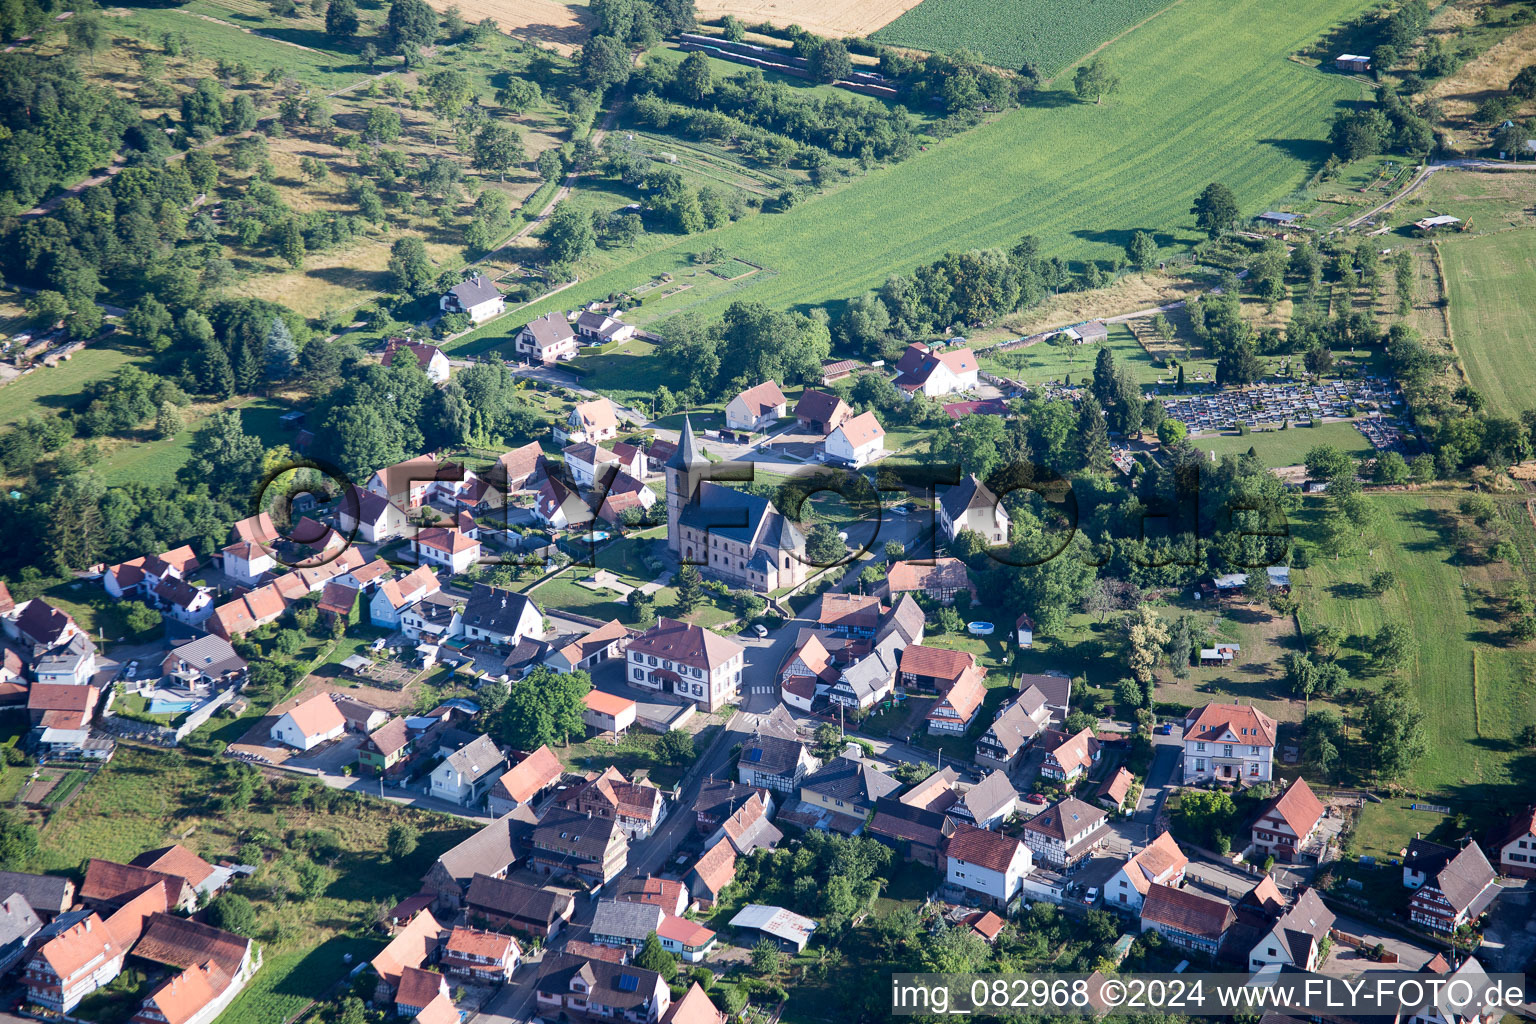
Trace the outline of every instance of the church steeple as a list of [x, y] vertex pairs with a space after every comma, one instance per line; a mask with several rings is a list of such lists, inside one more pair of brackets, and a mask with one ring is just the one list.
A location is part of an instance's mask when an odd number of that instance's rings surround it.
[[667, 468], [687, 470], [691, 467], [705, 463], [707, 460], [695, 437], [690, 418], [685, 415], [685, 422], [676, 451], [666, 464]]

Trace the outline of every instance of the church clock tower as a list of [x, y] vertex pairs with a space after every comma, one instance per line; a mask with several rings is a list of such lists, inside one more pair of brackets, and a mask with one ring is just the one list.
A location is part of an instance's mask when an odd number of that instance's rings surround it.
[[672, 554], [680, 556], [681, 550], [680, 517], [684, 506], [692, 499], [697, 482], [694, 476], [694, 468], [708, 462], [696, 439], [689, 418], [685, 416], [685, 421], [677, 449], [665, 467], [666, 493], [668, 524], [667, 535], [668, 549]]

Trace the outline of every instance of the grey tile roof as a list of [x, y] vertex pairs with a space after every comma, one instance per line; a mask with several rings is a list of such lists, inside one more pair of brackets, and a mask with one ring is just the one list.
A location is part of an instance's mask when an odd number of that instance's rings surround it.
[[827, 797], [870, 804], [902, 787], [901, 783], [864, 762], [844, 757], [836, 757], [802, 781], [802, 790], [809, 790]]
[[606, 900], [598, 902], [589, 931], [595, 936], [611, 936], [643, 943], [648, 934], [656, 930], [665, 915], [662, 908], [655, 904]]

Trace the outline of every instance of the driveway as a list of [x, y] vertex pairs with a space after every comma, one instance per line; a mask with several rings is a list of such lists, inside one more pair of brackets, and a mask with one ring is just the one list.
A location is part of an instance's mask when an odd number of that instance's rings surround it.
[[1505, 888], [1492, 904], [1488, 924], [1484, 933], [1484, 942], [1478, 953], [1479, 959], [1490, 971], [1516, 973], [1523, 972], [1536, 952], [1536, 891], [1529, 882], [1522, 885], [1517, 883]]

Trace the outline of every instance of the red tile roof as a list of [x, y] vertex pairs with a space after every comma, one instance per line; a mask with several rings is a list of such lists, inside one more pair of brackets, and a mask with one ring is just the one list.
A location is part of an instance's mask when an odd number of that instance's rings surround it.
[[1274, 719], [1251, 705], [1211, 703], [1190, 715], [1186, 720], [1184, 739], [1219, 742], [1230, 732], [1236, 742], [1271, 747], [1275, 746], [1276, 724]]
[[917, 643], [906, 647], [901, 654], [900, 671], [954, 682], [958, 680], [966, 669], [974, 665], [974, 656], [966, 652], [927, 647]]
[[967, 824], [961, 823], [956, 825], [955, 831], [943, 843], [943, 851], [948, 857], [999, 872], [1006, 872], [1023, 845], [1018, 839]]
[[519, 803], [525, 803], [541, 790], [556, 782], [563, 773], [563, 768], [553, 751], [544, 744], [502, 775], [493, 786], [493, 794], [509, 798]]

